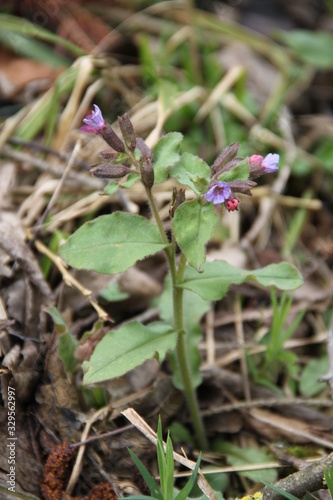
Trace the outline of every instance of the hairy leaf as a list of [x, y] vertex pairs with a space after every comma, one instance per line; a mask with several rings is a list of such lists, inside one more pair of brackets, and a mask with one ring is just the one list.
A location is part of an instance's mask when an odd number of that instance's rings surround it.
[[120, 212], [116, 212], [110, 215], [101, 216], [81, 226], [67, 241], [60, 249], [59, 253], [66, 262], [77, 269], [91, 269], [99, 273], [112, 274], [123, 272], [130, 267], [137, 261], [164, 249], [166, 245], [161, 242], [161, 237], [156, 225], [141, 216]]
[[206, 300], [219, 300], [225, 295], [230, 285], [235, 284], [240, 284], [247, 280], [253, 280], [264, 286], [274, 286], [282, 290], [293, 290], [299, 287], [304, 283], [299, 272], [295, 267], [288, 263], [284, 262], [277, 264], [272, 264], [261, 269], [249, 271], [237, 268], [223, 261], [215, 261], [203, 264], [203, 273], [196, 272], [193, 268], [189, 267], [186, 270], [183, 283], [179, 285], [197, 293]]
[[183, 138], [182, 134], [178, 132], [171, 132], [161, 138], [156, 144], [153, 150], [154, 156], [154, 166], [155, 184], [165, 181], [168, 175], [168, 171], [171, 166], [178, 161], [179, 157], [179, 145]]
[[202, 205], [199, 199], [195, 199], [181, 204], [176, 211], [173, 221], [173, 227], [176, 240], [180, 248], [185, 255], [190, 265], [199, 271], [206, 258], [205, 253], [205, 245], [209, 240], [215, 225], [217, 221], [217, 217], [212, 204]]
[[164, 323], [153, 323], [148, 326], [145, 326], [138, 322], [132, 322], [117, 330], [111, 331], [107, 333], [97, 346], [89, 361], [83, 363], [84, 374], [84, 384], [88, 384], [100, 382], [121, 376], [150, 358], [155, 357], [162, 362], [167, 351], [175, 348], [177, 339], [177, 333], [168, 325]]

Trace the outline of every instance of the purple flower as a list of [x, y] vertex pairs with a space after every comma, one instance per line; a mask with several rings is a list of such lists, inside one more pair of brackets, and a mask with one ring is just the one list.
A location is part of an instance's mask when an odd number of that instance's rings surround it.
[[264, 166], [264, 172], [267, 173], [273, 173], [277, 171], [278, 170], [278, 166], [279, 160], [280, 159], [279, 154], [274, 154], [270, 153], [263, 159], [262, 164], [263, 168]]
[[248, 159], [249, 169], [250, 178], [255, 178], [268, 173], [275, 173], [278, 169], [279, 155], [270, 153], [264, 158], [260, 155], [253, 155]]
[[231, 189], [228, 183], [221, 181], [219, 181], [210, 188], [206, 194], [205, 192], [205, 199], [209, 202], [213, 202], [213, 204], [221, 204], [230, 197], [231, 193], [232, 195]]
[[81, 131], [96, 134], [102, 134], [105, 126], [105, 122], [100, 109], [97, 105], [93, 104], [95, 109], [94, 112], [93, 110], [91, 115], [87, 115], [83, 120], [83, 121], [86, 125], [82, 126], [80, 129]]

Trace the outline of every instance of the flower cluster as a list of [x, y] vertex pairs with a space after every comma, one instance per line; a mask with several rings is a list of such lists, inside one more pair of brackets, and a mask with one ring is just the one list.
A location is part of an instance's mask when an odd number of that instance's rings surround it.
[[232, 170], [238, 166], [242, 159], [237, 157], [239, 144], [234, 143], [225, 148], [215, 161], [211, 168], [211, 175], [212, 180], [207, 191], [204, 196], [207, 201], [217, 205], [223, 203], [228, 211], [238, 210], [239, 201], [235, 194], [236, 193], [251, 195], [251, 190], [257, 183], [251, 180], [266, 173], [275, 173], [278, 169], [279, 155], [270, 153], [265, 158], [260, 155], [253, 155], [248, 159], [249, 173], [249, 180], [235, 180], [227, 182], [220, 179], [223, 174]]
[[[151, 150], [140, 137], [136, 137], [133, 126], [127, 114], [117, 119], [124, 140], [121, 139], [104, 119], [101, 111], [98, 106], [94, 104], [94, 111], [83, 119], [85, 125], [81, 127], [81, 131], [100, 135], [112, 149], [102, 150], [98, 156], [110, 163], [101, 163], [94, 166], [91, 170], [92, 174], [101, 178], [122, 178], [131, 172], [130, 165], [132, 162], [136, 168], [135, 172], [140, 173], [142, 183], [150, 190], [154, 183], [153, 154]], [[266, 173], [275, 173], [278, 169], [279, 155], [270, 153], [265, 158], [260, 155], [253, 155], [248, 159], [249, 175], [248, 180], [223, 180], [238, 177], [230, 172], [237, 167], [244, 160], [237, 157], [239, 143], [233, 143], [223, 150], [212, 165], [210, 175], [211, 180], [207, 191], [204, 195], [205, 199], [215, 205], [223, 204], [229, 212], [238, 210], [239, 200], [236, 196], [237, 193], [251, 195], [251, 189], [257, 184], [252, 180]], [[136, 149], [140, 151], [140, 159], [137, 161], [134, 153]]]
[[[92, 167], [91, 172], [94, 176], [101, 178], [119, 179], [132, 172], [128, 165], [129, 158], [136, 163], [137, 169], [135, 172], [140, 173], [143, 184], [150, 189], [154, 183], [153, 154], [150, 149], [140, 137], [136, 137], [133, 126], [127, 114], [118, 118], [119, 126], [123, 137], [122, 141], [109, 124], [105, 121], [99, 107], [94, 103], [94, 111], [83, 119], [85, 125], [81, 127], [81, 131], [100, 135], [112, 149], [107, 149], [100, 152], [99, 155], [102, 159], [110, 161], [107, 163], [100, 163]], [[140, 160], [136, 161], [134, 153], [136, 147], [140, 152]]]

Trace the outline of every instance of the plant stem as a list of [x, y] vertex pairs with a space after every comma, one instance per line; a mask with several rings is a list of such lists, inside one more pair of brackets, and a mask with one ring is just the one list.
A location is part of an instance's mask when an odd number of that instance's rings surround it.
[[[186, 259], [183, 253], [181, 256], [178, 271], [176, 271], [175, 254], [173, 250], [168, 247], [165, 250], [170, 269], [172, 281], [173, 299], [174, 325], [175, 331], [179, 332], [178, 335], [176, 351], [178, 366], [182, 379], [184, 391], [196, 436], [197, 444], [201, 450], [206, 450], [208, 446], [202, 419], [200, 413], [196, 392], [192, 382], [192, 377], [188, 354], [187, 350], [186, 333], [184, 329], [183, 314], [183, 289], [177, 286], [182, 282], [186, 265]], [[169, 243], [152, 194], [151, 189], [146, 188], [147, 197], [162, 239], [163, 243]]]
[[197, 443], [201, 450], [207, 450], [208, 446], [202, 419], [201, 416], [195, 389], [192, 382], [192, 377], [187, 349], [186, 336], [187, 334], [184, 329], [183, 318], [183, 288], [177, 287], [177, 283], [173, 283], [173, 296], [174, 318], [174, 326], [176, 331], [179, 331], [176, 350], [178, 365], [181, 375], [188, 406], [192, 418], [192, 422], [196, 435]]

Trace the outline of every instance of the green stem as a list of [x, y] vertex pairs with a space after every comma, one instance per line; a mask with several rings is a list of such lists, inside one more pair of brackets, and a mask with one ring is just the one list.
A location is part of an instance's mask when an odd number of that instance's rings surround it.
[[[168, 247], [165, 250], [171, 273], [173, 294], [174, 327], [178, 334], [176, 352], [179, 370], [181, 375], [186, 398], [197, 440], [197, 443], [201, 450], [206, 450], [208, 446], [202, 419], [200, 413], [196, 392], [192, 382], [192, 377], [187, 348], [186, 337], [186, 333], [184, 329], [183, 314], [183, 289], [177, 286], [182, 282], [186, 264], [186, 258], [182, 253], [178, 269], [176, 271], [175, 256], [174, 251]], [[152, 194], [151, 189], [146, 188], [147, 197], [163, 242], [167, 244], [169, 243]]]
[[[196, 392], [192, 382], [192, 377], [188, 354], [186, 338], [187, 334], [184, 329], [183, 318], [183, 288], [177, 287], [177, 283], [173, 283], [173, 296], [174, 318], [174, 324], [175, 330], [179, 332], [176, 350], [178, 365], [181, 375], [188, 406], [192, 419], [192, 423], [194, 428], [197, 440], [197, 443], [201, 450], [207, 450], [208, 445], [198, 403]], [[181, 270], [181, 266], [182, 262], [180, 262], [179, 271]]]

